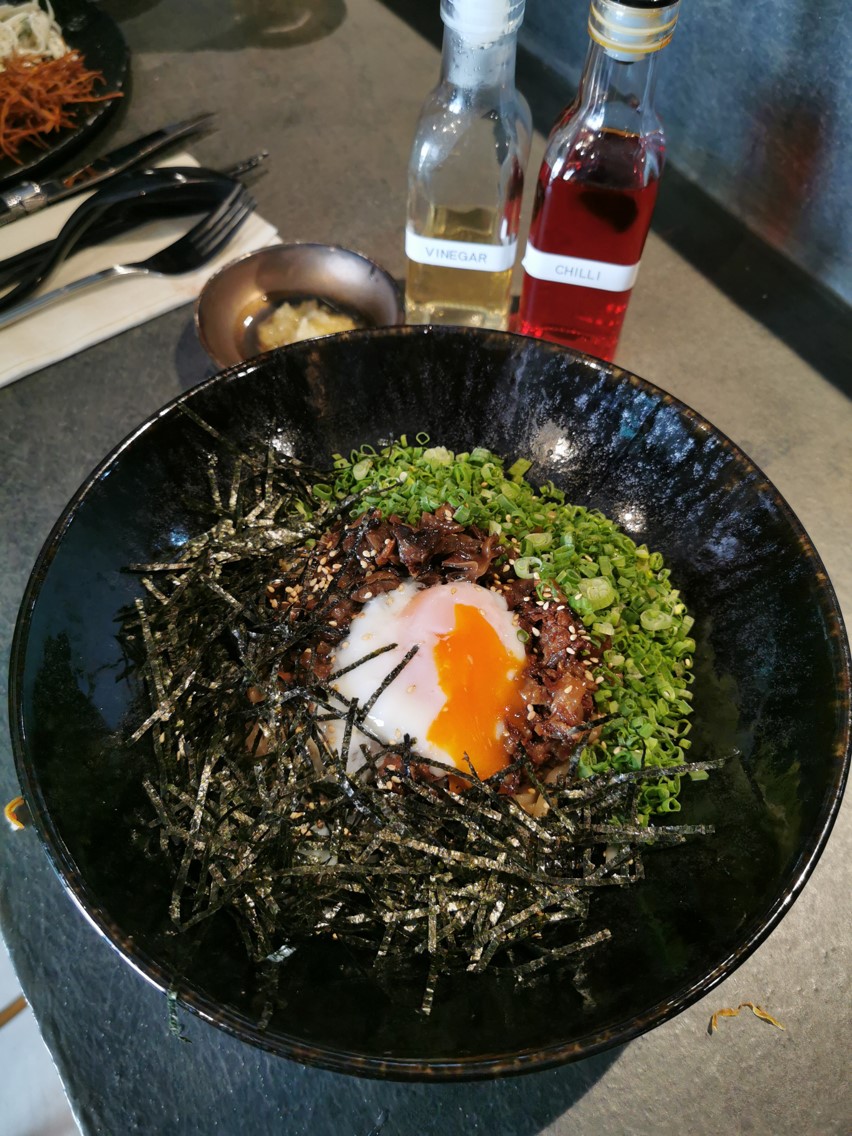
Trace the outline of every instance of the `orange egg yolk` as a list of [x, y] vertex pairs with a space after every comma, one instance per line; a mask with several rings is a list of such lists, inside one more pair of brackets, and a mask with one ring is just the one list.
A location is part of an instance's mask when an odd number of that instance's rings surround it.
[[519, 687], [520, 670], [517, 658], [507, 651], [493, 627], [476, 607], [458, 604], [455, 609], [455, 624], [453, 630], [439, 637], [433, 652], [440, 688], [446, 696], [446, 701], [431, 725], [427, 735], [428, 740], [449, 754], [458, 768], [468, 770], [463, 756], [466, 752], [480, 779], [486, 779], [509, 763], [501, 726], [510, 716], [520, 711], [523, 705]]

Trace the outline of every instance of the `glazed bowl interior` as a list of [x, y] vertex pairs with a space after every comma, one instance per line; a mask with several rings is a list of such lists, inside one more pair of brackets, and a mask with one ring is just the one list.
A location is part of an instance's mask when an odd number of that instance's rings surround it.
[[224, 266], [205, 285], [196, 304], [196, 328], [203, 347], [219, 367], [229, 367], [259, 354], [261, 350], [257, 335], [257, 321], [272, 313], [278, 304], [317, 300], [333, 309], [352, 316], [358, 326], [383, 327], [402, 323], [404, 314], [400, 292], [393, 278], [376, 263], [354, 250], [315, 243], [301, 242], [256, 250]]
[[[182, 1003], [250, 1043], [327, 1068], [376, 1076], [442, 1079], [484, 1077], [558, 1064], [628, 1040], [678, 1012], [731, 972], [774, 927], [803, 886], [828, 836], [840, 800], [849, 759], [849, 654], [836, 599], [808, 537], [777, 491], [743, 453], [706, 421], [654, 386], [611, 366], [546, 343], [496, 332], [403, 327], [339, 335], [299, 344], [222, 373], [169, 405], [106, 459], [69, 504], [38, 561], [21, 610], [12, 664], [13, 733], [19, 776], [45, 845], [66, 887], [120, 952], [161, 989], [175, 988]], [[693, 760], [737, 752], [709, 781], [685, 785], [679, 821], [714, 825], [715, 834], [646, 853], [644, 881], [630, 888], [603, 888], [593, 898], [590, 928], [616, 928], [612, 941], [587, 953], [581, 969], [559, 965], [527, 989], [489, 973], [442, 979], [431, 1016], [419, 1013], [419, 995], [378, 985], [368, 965], [329, 944], [293, 956], [280, 975], [278, 1004], [268, 1025], [259, 1023], [262, 1000], [237, 932], [228, 918], [212, 919], [193, 950], [168, 924], [169, 878], [138, 852], [137, 833], [150, 818], [138, 748], [130, 754], [122, 733], [142, 694], [116, 639], [116, 614], [143, 592], [138, 577], [124, 568], [166, 556], [205, 524], [193, 505], [207, 492], [210, 451], [218, 452], [226, 478], [229, 448], [257, 440], [323, 467], [335, 452], [420, 432], [456, 451], [482, 445], [510, 458], [528, 456], [534, 483], [552, 479], [574, 503], [599, 508], [664, 557], [696, 621]]]

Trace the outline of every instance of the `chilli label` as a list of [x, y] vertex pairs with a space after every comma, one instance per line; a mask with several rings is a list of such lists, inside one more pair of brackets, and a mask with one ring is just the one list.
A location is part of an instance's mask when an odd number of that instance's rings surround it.
[[543, 252], [535, 248], [532, 243], [528, 242], [523, 260], [523, 267], [527, 274], [536, 279], [614, 292], [623, 292], [633, 288], [638, 274], [639, 264], [624, 265]]
[[516, 256], [517, 240], [505, 245], [494, 245], [450, 240], [420, 236], [407, 227], [405, 239], [405, 253], [408, 258], [417, 263], [442, 267], [491, 272], [502, 272], [513, 268]]

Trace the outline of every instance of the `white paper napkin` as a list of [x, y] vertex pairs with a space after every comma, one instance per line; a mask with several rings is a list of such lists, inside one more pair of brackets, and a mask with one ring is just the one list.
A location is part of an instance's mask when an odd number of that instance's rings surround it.
[[[195, 299], [208, 278], [224, 264], [251, 250], [281, 242], [276, 229], [255, 213], [241, 226], [230, 243], [213, 259], [196, 271], [180, 276], [133, 276], [114, 279], [81, 294], [63, 300], [0, 331], [0, 387]], [[171, 243], [187, 230], [187, 217], [154, 222], [101, 245], [82, 250], [65, 262], [40, 290], [48, 291], [109, 265], [140, 261]], [[52, 238], [85, 197], [80, 195], [0, 228], [0, 260]], [[199, 165], [197, 161], [185, 153], [172, 154], [164, 165]]]

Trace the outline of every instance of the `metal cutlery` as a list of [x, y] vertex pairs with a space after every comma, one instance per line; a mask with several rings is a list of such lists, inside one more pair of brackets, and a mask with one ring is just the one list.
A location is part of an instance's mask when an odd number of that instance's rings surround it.
[[92, 288], [113, 278], [134, 275], [179, 275], [192, 271], [206, 263], [224, 247], [256, 206], [253, 199], [244, 186], [237, 182], [226, 198], [187, 233], [167, 247], [141, 262], [113, 265], [17, 306], [0, 316], [0, 330], [55, 303], [59, 300]]
[[91, 188], [143, 162], [147, 159], [171, 146], [177, 141], [200, 130], [212, 121], [213, 113], [206, 113], [184, 121], [172, 124], [146, 135], [95, 160], [72, 173], [42, 182], [26, 182], [0, 193], [0, 226]]
[[131, 173], [123, 175], [82, 203], [68, 219], [45, 253], [24, 273], [17, 284], [0, 299], [0, 312], [16, 306], [35, 292], [88, 235], [98, 231], [117, 213], [132, 205], [138, 223], [144, 219], [153, 220], [166, 214], [179, 203], [178, 211], [200, 212], [209, 210], [227, 197], [235, 185], [231, 179], [208, 172], [197, 177], [195, 167], [187, 170], [169, 168], [166, 172], [152, 177]]
[[[193, 192], [178, 192], [153, 198], [150, 193], [116, 202], [97, 225], [87, 226], [79, 234], [78, 239], [66, 248], [65, 258], [82, 249], [105, 242], [159, 217], [175, 217], [198, 211], [198, 194]], [[159, 167], [137, 171], [136, 176], [174, 182], [176, 190], [181, 185], [191, 186], [202, 179], [236, 179], [256, 169], [268, 156], [268, 151], [262, 151], [222, 171], [209, 170], [203, 167]], [[64, 228], [55, 237], [0, 261], [0, 290], [29, 279], [52, 253], [63, 236]], [[118, 188], [135, 174], [126, 173], [111, 181], [110, 188]], [[10, 293], [0, 299], [0, 311], [9, 306]], [[16, 303], [31, 293], [18, 293]], [[84, 202], [77, 211], [83, 210], [88, 202]], [[96, 192], [103, 193], [107, 186]]]

